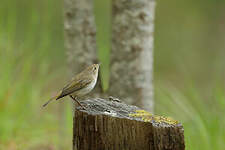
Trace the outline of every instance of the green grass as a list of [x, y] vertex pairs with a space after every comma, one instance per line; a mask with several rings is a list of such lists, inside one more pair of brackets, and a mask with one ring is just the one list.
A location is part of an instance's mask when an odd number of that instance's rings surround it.
[[[48, 99], [59, 86], [55, 84], [56, 79], [60, 85], [67, 76], [61, 72], [65, 72], [65, 56], [63, 46], [62, 19], [59, 14], [61, 14], [60, 10], [61, 8], [59, 2], [57, 6], [53, 6], [54, 1], [49, 1], [47, 2], [41, 1], [37, 3], [24, 1], [17, 2], [5, 1], [7, 0], [1, 2], [0, 33], [0, 69], [1, 67], [0, 83], [0, 149], [31, 149], [39, 146], [54, 147], [59, 147], [55, 144], [59, 142], [59, 131], [61, 128], [59, 124], [59, 114], [56, 110], [60, 108], [59, 104], [57, 109], [48, 108], [48, 111], [41, 109], [41, 104]], [[68, 143], [69, 148], [71, 145], [70, 138], [68, 135], [64, 143]], [[65, 132], [72, 131], [67, 125]], [[68, 116], [72, 117], [72, 113], [67, 113]], [[65, 119], [71, 123], [71, 119]], [[45, 10], [40, 8], [46, 6]], [[56, 13], [54, 8], [58, 8]], [[48, 13], [48, 9], [52, 10]]]
[[[62, 1], [49, 0], [31, 1], [22, 0], [20, 1], [14, 1], [2, 0], [0, 7], [0, 149], [20, 150], [53, 149], [70, 149], [72, 136], [72, 113], [69, 101], [60, 101], [51, 105], [46, 109], [41, 109], [41, 105], [57, 91], [68, 79], [65, 52], [63, 44]], [[215, 15], [222, 10], [222, 1], [213, 2], [208, 0], [206, 5], [202, 5], [200, 1], [196, 5], [194, 1], [183, 3], [173, 0], [172, 2], [158, 1], [156, 16], [155, 47], [155, 57], [154, 72], [156, 113], [161, 115], [170, 116], [181, 121], [184, 124], [186, 145], [188, 150], [195, 150], [204, 149], [206, 150], [215, 149], [219, 150], [224, 148], [225, 134], [223, 128], [225, 124], [225, 118], [223, 117], [225, 110], [224, 64], [224, 47], [222, 37], [223, 33], [217, 25], [220, 21], [220, 15]], [[110, 54], [110, 18], [106, 17], [110, 14], [109, 7], [110, 9], [109, 1], [105, 2], [103, 6], [99, 0], [95, 4], [95, 10], [97, 22], [97, 37], [98, 55], [103, 63], [104, 68], [101, 77], [104, 82], [104, 90], [111, 87], [106, 83], [109, 79], [109, 61], [104, 58], [109, 58]], [[207, 36], [212, 27], [216, 32], [210, 32], [210, 36]], [[101, 17], [107, 18], [103, 23]], [[191, 8], [193, 14], [189, 14]], [[102, 10], [107, 13], [101, 13]]]
[[210, 100], [205, 99], [200, 95], [200, 91], [193, 86], [189, 86], [184, 90], [179, 89], [170, 84], [166, 84], [158, 83], [159, 85], [156, 90], [156, 113], [168, 116], [169, 115], [183, 123], [185, 136], [185, 140], [187, 149], [194, 149], [192, 150], [203, 149], [207, 150], [216, 149], [223, 149], [224, 146], [225, 132], [223, 128], [225, 124], [225, 121], [223, 115], [225, 113], [224, 106], [225, 96], [223, 92], [221, 86], [213, 87], [215, 89], [212, 93]]

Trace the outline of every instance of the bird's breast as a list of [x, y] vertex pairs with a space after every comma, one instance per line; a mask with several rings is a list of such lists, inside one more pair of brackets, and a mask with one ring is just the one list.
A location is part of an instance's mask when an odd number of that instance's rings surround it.
[[93, 80], [91, 83], [84, 88], [83, 88], [78, 91], [77, 90], [74, 94], [73, 92], [73, 95], [80, 97], [78, 96], [83, 96], [89, 93], [95, 86], [97, 80]]

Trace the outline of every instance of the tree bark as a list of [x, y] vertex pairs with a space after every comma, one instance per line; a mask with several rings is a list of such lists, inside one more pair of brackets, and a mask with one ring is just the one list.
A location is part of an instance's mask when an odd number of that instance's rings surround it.
[[73, 142], [73, 150], [140, 150], [185, 150], [184, 139], [184, 131], [182, 125], [176, 121], [170, 118], [158, 116], [155, 116], [135, 106], [128, 105], [120, 102], [120, 100], [114, 98], [110, 98], [110, 100], [99, 99], [95, 99], [87, 100], [82, 102], [86, 109], [84, 110], [79, 106], [75, 111], [74, 119]]
[[153, 76], [152, 72], [153, 68], [153, 44], [154, 18], [155, 0], [112, 0], [112, 40], [111, 63], [111, 76], [110, 81], [109, 95], [115, 96], [125, 100], [129, 104], [133, 104], [141, 107], [149, 111], [153, 112], [153, 82], [152, 84]]
[[97, 62], [96, 41], [96, 27], [94, 19], [93, 2], [93, 0], [64, 0], [64, 21], [65, 45], [67, 50], [68, 58], [69, 68], [73, 74], [78, 73], [83, 70], [83, 69], [89, 65]]
[[[96, 28], [94, 12], [94, 1], [92, 0], [64, 0], [64, 20], [65, 46], [67, 51], [67, 55], [70, 73], [72, 77], [83, 70], [85, 68], [90, 65], [94, 63], [99, 63], [97, 57], [96, 34]], [[99, 79], [91, 95], [95, 97], [100, 95], [101, 91], [101, 85], [99, 81], [100, 81]]]

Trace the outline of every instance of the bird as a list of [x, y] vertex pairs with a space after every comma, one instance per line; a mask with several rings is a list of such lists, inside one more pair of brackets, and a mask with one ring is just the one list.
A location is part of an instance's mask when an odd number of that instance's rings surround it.
[[93, 64], [89, 66], [81, 72], [73, 77], [71, 81], [62, 88], [55, 96], [50, 99], [44, 104], [41, 106], [46, 107], [51, 101], [56, 100], [58, 100], [66, 96], [70, 96], [70, 98], [76, 102], [83, 108], [85, 108], [81, 104], [77, 98], [80, 97], [81, 97], [89, 93], [95, 86], [97, 81], [100, 64]]

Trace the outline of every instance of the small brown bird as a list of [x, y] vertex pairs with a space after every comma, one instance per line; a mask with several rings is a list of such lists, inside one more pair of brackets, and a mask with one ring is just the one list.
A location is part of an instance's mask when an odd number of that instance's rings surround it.
[[85, 95], [91, 91], [94, 88], [97, 81], [99, 66], [99, 64], [94, 64], [88, 67], [80, 73], [75, 76], [57, 95], [53, 97], [43, 105], [43, 107], [47, 106], [49, 102], [50, 102], [53, 100], [57, 100], [68, 95], [82, 107], [84, 108], [81, 104], [77, 99], [77, 97], [81, 97]]

